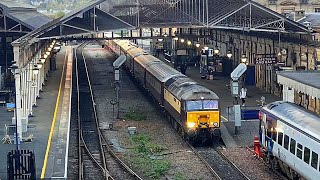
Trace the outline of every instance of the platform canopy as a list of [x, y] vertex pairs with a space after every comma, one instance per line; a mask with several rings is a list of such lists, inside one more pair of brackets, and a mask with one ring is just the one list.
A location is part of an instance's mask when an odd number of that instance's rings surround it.
[[32, 39], [46, 39], [63, 37], [75, 35], [88, 34], [93, 34], [96, 32], [111, 31], [115, 31], [127, 29], [166, 27], [184, 27], [215, 28], [248, 31], [291, 32], [298, 33], [307, 33], [312, 31], [305, 26], [295, 22], [255, 2], [248, 0], [93, 0], [81, 8], [75, 10], [63, 17], [55, 20], [45, 25], [14, 42], [15, 43]]
[[296, 71], [292, 72], [278, 72], [277, 76], [279, 84], [295, 89], [296, 91], [304, 93], [314, 97], [320, 98], [320, 71]]
[[28, 4], [23, 3], [19, 3], [11, 0], [1, 0], [0, 3], [0, 32], [17, 33], [27, 33], [42, 26], [42, 25], [46, 24], [52, 20], [52, 19], [38, 12], [36, 8]]
[[106, 0], [93, 0], [84, 5], [84, 6], [74, 10], [69, 13], [61, 18], [52, 21], [46, 24], [24, 36], [12, 43], [22, 43], [28, 41], [34, 41], [38, 39], [43, 39], [60, 38], [60, 37], [77, 35], [86, 34], [93, 34], [99, 31], [109, 31], [127, 29], [133, 29], [134, 27], [126, 22], [106, 12], [102, 11], [99, 7], [100, 4]]
[[285, 17], [255, 2], [248, 0], [110, 0], [112, 1], [107, 1], [101, 5], [101, 8], [107, 12], [137, 27], [201, 27], [256, 31], [268, 31], [305, 32], [309, 32], [308, 28]]

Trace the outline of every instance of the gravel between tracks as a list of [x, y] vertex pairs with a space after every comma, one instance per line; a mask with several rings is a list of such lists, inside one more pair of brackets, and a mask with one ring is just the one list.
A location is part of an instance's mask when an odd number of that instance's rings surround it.
[[[117, 153], [121, 156], [130, 148], [129, 137], [127, 127], [132, 126], [137, 128], [138, 133], [148, 133], [151, 137], [153, 142], [166, 148], [164, 158], [170, 160], [171, 164], [171, 168], [166, 174], [161, 176], [160, 179], [177, 179], [182, 176], [185, 179], [214, 179], [205, 166], [190, 150], [183, 140], [175, 131], [171, 126], [158, 111], [153, 103], [147, 99], [145, 95], [136, 87], [126, 74], [122, 70], [121, 75], [120, 102], [120, 120], [115, 120], [113, 124], [115, 131], [106, 130], [105, 132], [108, 140], [112, 142]], [[96, 102], [98, 115], [100, 122], [100, 126], [106, 128], [109, 123], [113, 122], [112, 117], [112, 106], [110, 102], [115, 96], [114, 87], [111, 87], [114, 78], [112, 65], [113, 59], [111, 54], [101, 49], [96, 49], [97, 46], [90, 46], [95, 49], [86, 49], [85, 54], [87, 58], [87, 62], [89, 67], [89, 72], [92, 76], [91, 81]], [[133, 121], [124, 118], [124, 115], [131, 110], [138, 110], [146, 115], [146, 120], [140, 121]], [[139, 169], [133, 169], [145, 179], [153, 179], [144, 175], [144, 173]]]
[[250, 179], [255, 180], [276, 180], [281, 179], [270, 170], [268, 168], [263, 162], [264, 161], [255, 157], [254, 156], [253, 152], [249, 150], [246, 148], [228, 148], [223, 150], [222, 149], [222, 153], [226, 155], [231, 161], [247, 175]]

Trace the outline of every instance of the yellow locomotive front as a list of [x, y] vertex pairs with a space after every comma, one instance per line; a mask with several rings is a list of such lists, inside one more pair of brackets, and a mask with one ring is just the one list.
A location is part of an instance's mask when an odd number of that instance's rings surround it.
[[206, 140], [219, 139], [221, 134], [219, 129], [220, 125], [220, 117], [219, 100], [217, 99], [204, 99], [204, 97], [199, 98], [201, 99], [195, 100], [187, 100], [185, 104], [186, 107], [184, 112], [185, 116], [185, 125], [184, 129], [189, 139], [194, 139], [199, 138], [203, 140]]

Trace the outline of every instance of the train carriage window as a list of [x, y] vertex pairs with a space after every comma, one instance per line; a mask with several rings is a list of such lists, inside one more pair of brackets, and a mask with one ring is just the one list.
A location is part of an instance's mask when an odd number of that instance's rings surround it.
[[267, 130], [267, 137], [271, 138], [271, 134], [272, 134], [270, 129], [268, 127]]
[[288, 150], [289, 144], [289, 136], [285, 135], [284, 138], [284, 148]]
[[272, 140], [276, 142], [277, 135], [277, 131], [273, 128], [272, 133]]
[[306, 147], [304, 149], [304, 160], [308, 165], [310, 161], [310, 149]]
[[290, 152], [293, 154], [295, 154], [296, 145], [296, 141], [292, 138], [291, 137], [290, 144]]
[[311, 166], [316, 169], [317, 169], [318, 165], [318, 154], [312, 151]]
[[302, 152], [303, 146], [301, 144], [297, 143], [297, 154], [296, 154], [298, 158], [302, 159]]
[[278, 132], [278, 143], [281, 147], [283, 144], [283, 133], [282, 132]]

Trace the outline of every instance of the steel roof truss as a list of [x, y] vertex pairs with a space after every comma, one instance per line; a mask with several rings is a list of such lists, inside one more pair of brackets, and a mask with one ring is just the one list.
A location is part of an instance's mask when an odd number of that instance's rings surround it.
[[[70, 27], [78, 30], [84, 31], [89, 33], [93, 33], [94, 31], [90, 31], [91, 30], [83, 29], [84, 28], [76, 27], [76, 26], [68, 25], [68, 24], [62, 24], [62, 26]], [[61, 33], [63, 32], [63, 29]], [[61, 27], [61, 26], [60, 26]], [[60, 28], [61, 29], [61, 28]], [[62, 35], [62, 34], [61, 35]]]
[[281, 19], [270, 22], [267, 23], [266, 21], [259, 19], [255, 19], [255, 21], [257, 25], [258, 26], [251, 27], [257, 29], [264, 27], [270, 28], [273, 29], [277, 29], [283, 31], [285, 30], [284, 23], [285, 25], [285, 22], [283, 18], [281, 18]]
[[[232, 12], [220, 19], [218, 19], [210, 23], [209, 22], [209, 26], [213, 26], [217, 25], [217, 24], [233, 15], [235, 15], [235, 14], [243, 9], [249, 5], [247, 4], [245, 5], [233, 12]], [[216, 19], [215, 17], [214, 19]]]

